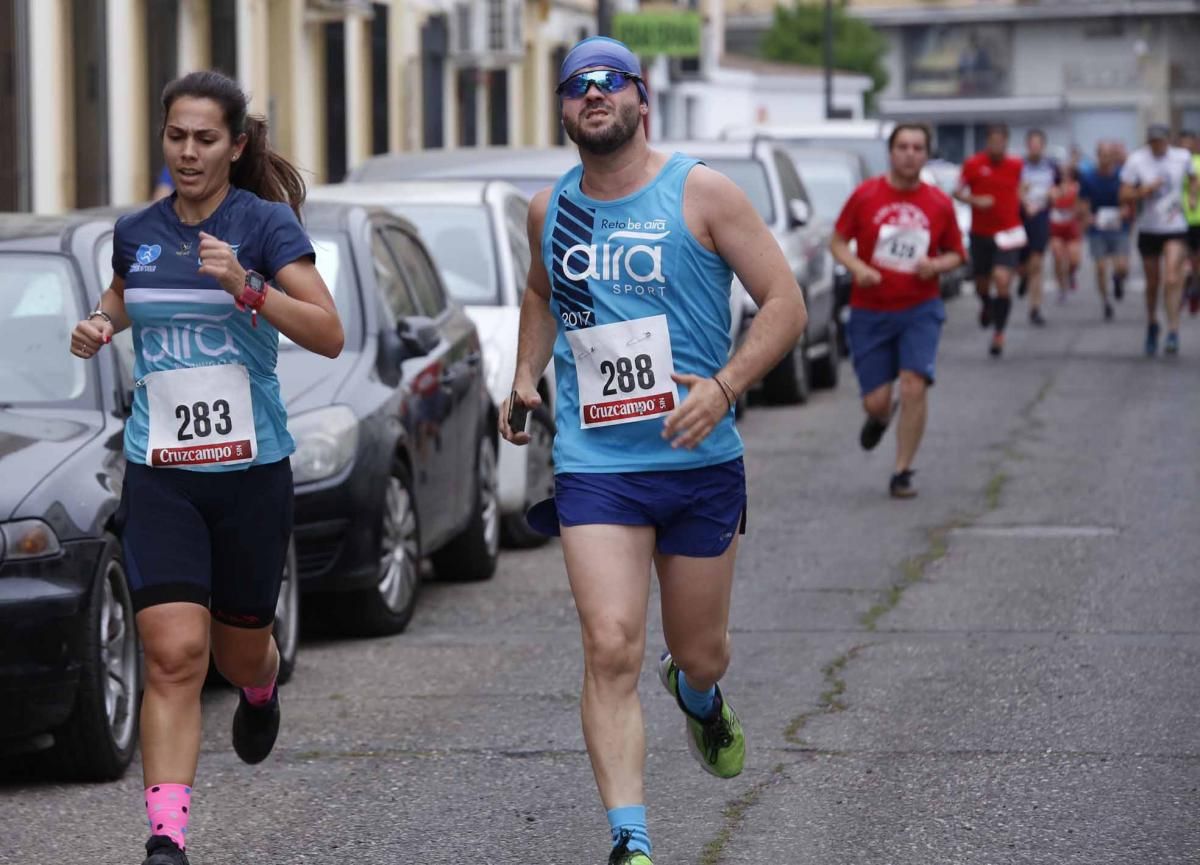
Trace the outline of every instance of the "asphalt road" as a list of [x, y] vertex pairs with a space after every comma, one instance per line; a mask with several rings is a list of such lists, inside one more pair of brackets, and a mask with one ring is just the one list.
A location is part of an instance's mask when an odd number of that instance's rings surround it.
[[[751, 504], [749, 533], [741, 549], [733, 613], [735, 658], [724, 687], [747, 727], [750, 749], [744, 775], [725, 783], [705, 775], [686, 753], [682, 719], [652, 673], [662, 639], [655, 624], [641, 688], [648, 722], [648, 800], [657, 865], [903, 865], [1024, 863], [1150, 865], [1200, 862], [1200, 531], [1200, 324], [1187, 322], [1179, 359], [1141, 357], [1141, 297], [1127, 297], [1113, 324], [1103, 324], [1095, 296], [1083, 289], [1062, 306], [1050, 299], [1048, 329], [1031, 331], [1018, 304], [1005, 358], [989, 360], [971, 297], [952, 302], [927, 436], [918, 461], [919, 499], [897, 503], [885, 495], [894, 444], [891, 433], [871, 455], [857, 449], [860, 413], [848, 365], [840, 388], [798, 408], [753, 410], [744, 421]], [[283, 691], [284, 727], [274, 755], [260, 767], [242, 766], [227, 743], [235, 695], [218, 690], [205, 693], [206, 733], [188, 846], [193, 863], [603, 863], [608, 833], [583, 747], [576, 706], [581, 670], [577, 625], [557, 545], [538, 550], [504, 555], [496, 579], [481, 585], [428, 585], [410, 631], [393, 639], [306, 641], [294, 681]], [[0, 783], [0, 863], [137, 865], [145, 830], [138, 765], [119, 784], [78, 786], [10, 780]]]

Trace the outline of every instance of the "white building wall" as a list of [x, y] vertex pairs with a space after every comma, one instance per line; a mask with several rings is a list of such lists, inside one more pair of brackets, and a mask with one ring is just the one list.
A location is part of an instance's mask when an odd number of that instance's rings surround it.
[[69, 24], [68, 11], [64, 0], [42, 0], [29, 4], [30, 110], [32, 147], [31, 158], [33, 211], [44, 213], [57, 213], [67, 208], [73, 184], [74, 153], [71, 147], [71, 97], [72, 68], [70, 64], [59, 62], [58, 58], [69, 57], [65, 50], [69, 44], [66, 36]]

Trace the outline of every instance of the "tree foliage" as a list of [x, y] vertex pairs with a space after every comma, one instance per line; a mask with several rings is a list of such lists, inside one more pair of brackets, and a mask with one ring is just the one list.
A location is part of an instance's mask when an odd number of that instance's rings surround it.
[[[773, 23], [762, 44], [762, 54], [766, 59], [822, 68], [824, 61], [823, 46], [825, 5], [823, 0], [798, 0], [793, 6], [777, 5]], [[862, 73], [870, 77], [873, 83], [869, 96], [873, 96], [885, 87], [888, 81], [888, 74], [883, 62], [887, 49], [886, 39], [868, 23], [847, 13], [845, 9], [846, 0], [833, 0], [833, 65], [836, 70]]]

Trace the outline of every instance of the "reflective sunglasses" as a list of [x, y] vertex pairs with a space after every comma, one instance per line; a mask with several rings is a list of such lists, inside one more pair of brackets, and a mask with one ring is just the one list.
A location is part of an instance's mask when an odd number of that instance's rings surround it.
[[628, 73], [610, 70], [593, 70], [579, 73], [569, 78], [557, 87], [557, 94], [566, 99], [578, 99], [585, 96], [590, 86], [595, 85], [602, 94], [611, 94], [619, 92], [625, 89], [631, 81], [641, 81], [638, 76]]

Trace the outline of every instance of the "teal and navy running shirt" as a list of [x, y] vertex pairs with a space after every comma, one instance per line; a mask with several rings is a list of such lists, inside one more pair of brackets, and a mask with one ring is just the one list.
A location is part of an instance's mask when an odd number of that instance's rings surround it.
[[[678, 153], [671, 156], [655, 179], [632, 195], [608, 202], [585, 197], [580, 188], [583, 167], [578, 165], [557, 182], [551, 196], [542, 236], [542, 256], [551, 284], [551, 307], [559, 328], [554, 350], [557, 385], [556, 434], [554, 452], [555, 472], [606, 473], [686, 469], [718, 464], [740, 457], [744, 448], [731, 411], [695, 449], [673, 448], [662, 437], [663, 417], [600, 427], [582, 428], [576, 359], [566, 334], [601, 325], [666, 315], [675, 372], [710, 377], [726, 364], [730, 351], [730, 297], [732, 272], [723, 259], [699, 243], [682, 218], [685, 179], [698, 161]], [[686, 388], [679, 386], [679, 402], [686, 398]]]
[[[279, 333], [261, 314], [253, 328], [250, 313], [237, 310], [232, 296], [212, 277], [198, 273], [201, 230], [231, 245], [244, 269], [256, 271], [270, 281], [283, 266], [302, 258], [315, 258], [312, 244], [288, 204], [264, 201], [249, 191], [233, 187], [213, 215], [198, 225], [183, 225], [174, 210], [174, 195], [118, 220], [115, 228], [112, 267], [125, 280], [124, 303], [132, 324], [135, 381], [140, 384], [149, 373], [182, 368], [237, 363], [248, 369], [258, 452], [253, 464], [180, 466], [197, 471], [233, 471], [281, 460], [295, 451], [275, 371]], [[132, 414], [125, 427], [125, 454], [130, 461], [145, 464], [149, 427], [148, 401], [145, 387], [135, 386]]]

